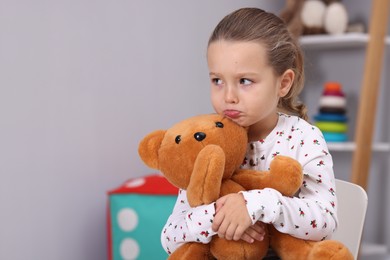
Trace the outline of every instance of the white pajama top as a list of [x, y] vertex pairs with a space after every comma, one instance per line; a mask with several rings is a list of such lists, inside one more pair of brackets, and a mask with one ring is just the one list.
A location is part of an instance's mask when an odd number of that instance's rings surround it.
[[[303, 168], [303, 183], [295, 197], [285, 197], [276, 190], [269, 188], [242, 192], [246, 200], [248, 213], [253, 223], [260, 221], [274, 225], [276, 229], [283, 233], [287, 233], [298, 238], [318, 241], [330, 238], [337, 225], [337, 202], [332, 158], [328, 150], [326, 143], [320, 130], [299, 117], [279, 113], [278, 123], [271, 133], [264, 139], [249, 143], [246, 155], [242, 168], [246, 169], [269, 170], [270, 163], [275, 156], [282, 155], [291, 157], [299, 161]], [[162, 231], [161, 236], [161, 244], [169, 255], [182, 244], [188, 242], [208, 243], [216, 233], [211, 228], [215, 212], [214, 203], [191, 208], [188, 203], [185, 190], [179, 190], [178, 197], [172, 213]]]

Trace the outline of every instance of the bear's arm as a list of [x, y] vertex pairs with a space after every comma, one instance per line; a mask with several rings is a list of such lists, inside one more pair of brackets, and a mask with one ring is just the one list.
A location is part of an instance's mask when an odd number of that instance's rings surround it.
[[223, 181], [221, 187], [221, 191], [220, 195], [221, 197], [231, 193], [237, 193], [241, 191], [245, 191], [245, 189], [244, 187], [233, 180], [232, 179], [228, 179]]
[[303, 178], [302, 168], [298, 161], [286, 156], [279, 155], [274, 158], [270, 165], [270, 171], [262, 171], [245, 169], [241, 169], [237, 170], [232, 179], [236, 182], [241, 185], [247, 190], [270, 188], [277, 190], [284, 196], [293, 196], [297, 192], [299, 188], [302, 184]]

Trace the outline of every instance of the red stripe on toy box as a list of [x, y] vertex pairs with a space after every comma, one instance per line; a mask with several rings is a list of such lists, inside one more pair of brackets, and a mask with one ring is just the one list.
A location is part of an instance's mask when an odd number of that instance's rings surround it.
[[144, 194], [167, 195], [177, 195], [179, 189], [169, 182], [165, 177], [160, 174], [150, 175], [131, 179], [127, 181], [119, 187], [113, 190], [108, 192], [109, 195], [113, 194], [134, 193]]

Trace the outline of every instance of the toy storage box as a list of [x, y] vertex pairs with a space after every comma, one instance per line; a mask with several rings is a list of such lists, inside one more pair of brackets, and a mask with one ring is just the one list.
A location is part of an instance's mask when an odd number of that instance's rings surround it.
[[161, 245], [160, 239], [162, 229], [171, 213], [177, 198], [178, 189], [171, 184], [161, 175], [157, 174], [129, 180], [119, 187], [109, 192], [108, 193], [108, 215], [107, 219], [108, 237], [108, 260], [152, 259], [156, 260], [161, 259], [166, 259], [168, 256]]

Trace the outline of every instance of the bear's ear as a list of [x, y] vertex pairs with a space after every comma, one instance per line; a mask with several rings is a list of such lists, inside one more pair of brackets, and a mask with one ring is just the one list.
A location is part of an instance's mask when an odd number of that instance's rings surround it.
[[138, 152], [141, 158], [147, 166], [154, 169], [158, 169], [158, 152], [162, 141], [166, 132], [165, 130], [157, 130], [153, 132], [144, 137], [141, 141], [138, 148]]

